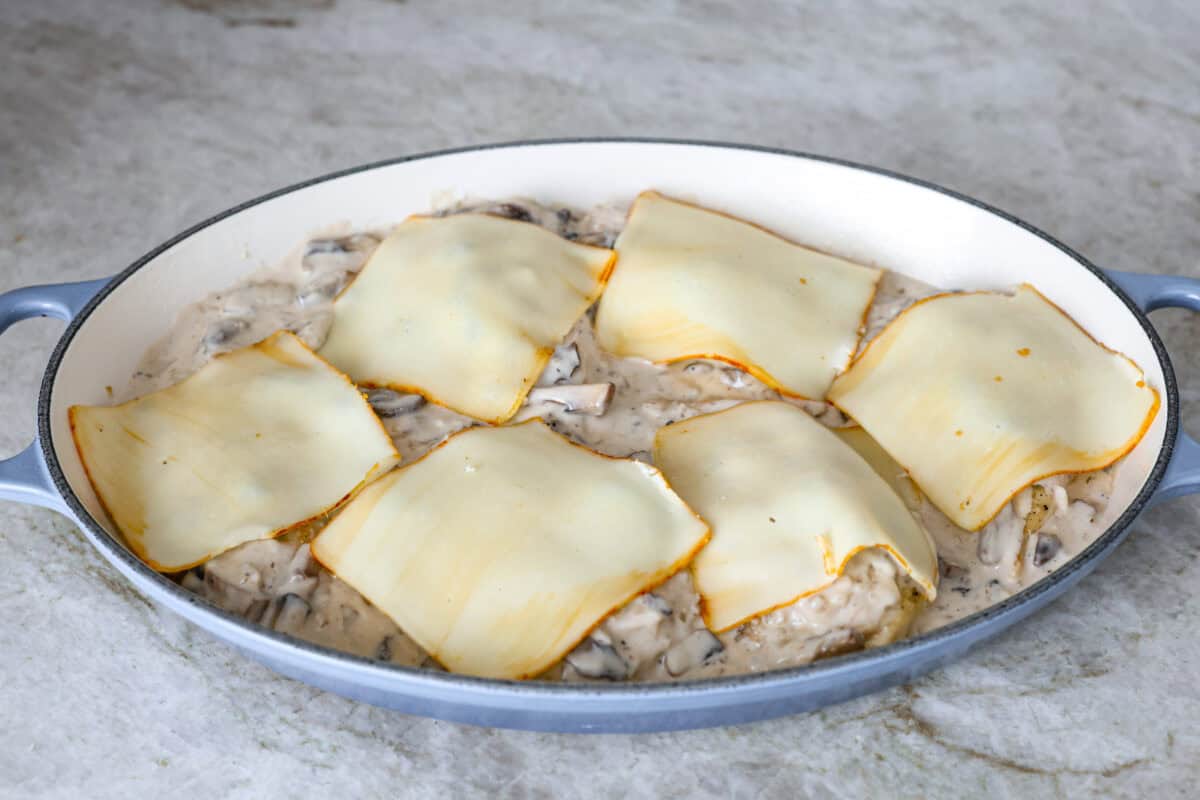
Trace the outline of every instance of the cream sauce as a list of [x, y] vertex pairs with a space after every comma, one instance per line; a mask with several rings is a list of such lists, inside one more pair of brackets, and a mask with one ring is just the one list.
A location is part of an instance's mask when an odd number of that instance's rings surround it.
[[[615, 612], [544, 678], [567, 680], [676, 680], [759, 671], [806, 663], [824, 656], [882, 644], [937, 627], [991, 605], [1050, 573], [1092, 541], [1109, 523], [1108, 502], [1117, 474], [1111, 469], [1085, 476], [1048, 478], [1023, 491], [979, 534], [958, 529], [923, 497], [918, 515], [936, 541], [942, 573], [937, 600], [928, 605], [907, 577], [883, 551], [864, 551], [828, 588], [717, 636], [705, 628], [689, 571], [685, 570]], [[601, 453], [650, 461], [654, 433], [665, 424], [751, 400], [780, 398], [778, 394], [747, 373], [717, 361], [695, 360], [668, 365], [612, 356], [596, 346], [590, 312], [577, 323], [551, 359], [537, 384], [550, 399], [526, 404], [513, 421], [540, 415], [553, 429]], [[279, 266], [263, 270], [185, 309], [169, 333], [145, 354], [127, 394], [134, 397], [178, 382], [218, 354], [252, 344], [283, 327], [295, 332], [310, 346], [318, 349], [330, 329], [332, 300], [364, 264], [384, 234], [377, 232], [314, 240]], [[318, 521], [273, 540], [252, 542], [230, 550], [182, 576], [181, 585], [252, 621], [313, 642], [397, 664], [438, 666], [386, 616], [312, 559], [306, 542], [321, 528]], [[372, 389], [366, 395], [408, 463], [454, 433], [478, 422], [416, 396]], [[624, 209], [606, 205], [586, 214], [519, 200], [499, 203], [461, 201], [438, 212], [484, 211], [539, 224], [571, 239], [609, 247], [623, 222]], [[886, 271], [867, 319], [863, 344], [908, 305], [939, 290], [902, 275]], [[574, 411], [554, 400], [555, 388], [609, 383], [615, 388], [603, 414]], [[853, 424], [825, 402], [791, 400], [831, 428]]]

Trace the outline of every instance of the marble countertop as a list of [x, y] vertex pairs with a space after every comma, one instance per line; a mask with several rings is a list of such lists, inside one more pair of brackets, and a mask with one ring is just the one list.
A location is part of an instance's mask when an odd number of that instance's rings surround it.
[[[647, 0], [634, 15], [617, 2], [503, 4], [414, 0], [161, 0], [154, 2], [19, 0], [0, 7], [0, 288], [109, 275], [180, 229], [241, 200], [305, 177], [372, 160], [456, 145], [530, 137], [639, 134], [732, 140], [800, 149], [868, 162], [948, 185], [1028, 219], [1108, 268], [1200, 275], [1200, 7], [1185, 1], [1021, 5], [895, 2], [875, 6], [760, 2], [751, 6]], [[401, 715], [355, 703], [276, 676], [140, 597], [60, 515], [0, 503], [0, 796], [6, 797], [287, 796], [695, 797], [980, 796], [1184, 797], [1200, 779], [1200, 637], [1200, 499], [1182, 499], [1150, 510], [1111, 559], [1060, 602], [951, 666], [909, 686], [803, 716], [733, 728], [661, 735], [577, 737], [476, 729]], [[2, 448], [12, 453], [31, 438], [36, 381], [61, 325], [40, 319], [14, 328], [0, 340]], [[1185, 417], [1200, 418], [1200, 317], [1170, 310], [1155, 316], [1179, 371]]]

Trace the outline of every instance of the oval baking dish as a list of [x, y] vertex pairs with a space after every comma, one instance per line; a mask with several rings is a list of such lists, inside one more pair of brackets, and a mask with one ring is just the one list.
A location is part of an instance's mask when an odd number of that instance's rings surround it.
[[[110, 279], [18, 289], [0, 296], [0, 332], [21, 318], [52, 316], [70, 321], [44, 372], [37, 411], [38, 437], [28, 449], [0, 464], [0, 498], [46, 506], [71, 518], [109, 561], [141, 592], [282, 674], [352, 698], [410, 713], [481, 725], [557, 731], [651, 731], [731, 724], [801, 712], [907, 681], [956, 657], [1047, 604], [1092, 570], [1121, 541], [1140, 512], [1156, 501], [1200, 490], [1200, 446], [1180, 431], [1178, 393], [1170, 360], [1145, 314], [1164, 305], [1200, 309], [1200, 280], [1101, 271], [1058, 241], [994, 208], [933, 185], [870, 167], [786, 151], [717, 143], [624, 139], [527, 142], [476, 147], [396, 159], [317, 178], [239, 205], [173, 238]], [[1011, 598], [940, 629], [883, 647], [779, 671], [673, 684], [598, 685], [488, 680], [382, 664], [304, 642], [245, 621], [184, 590], [134, 557], [108, 525], [71, 441], [66, 409], [73, 404], [106, 403], [106, 387], [126, 384], [146, 346], [161, 336], [182, 307], [263, 265], [275, 263], [304, 238], [335, 223], [359, 230], [383, 227], [429, 207], [434, 198], [454, 195], [485, 197], [527, 196], [580, 207], [632, 196], [649, 185], [675, 197], [719, 198], [723, 208], [792, 239], [866, 263], [896, 270], [936, 286], [999, 289], [1030, 281], [1081, 324], [1140, 364], [1163, 400], [1163, 410], [1126, 462], [1137, 476], [1127, 496], [1112, 498], [1125, 510], [1097, 540], [1063, 567]]]

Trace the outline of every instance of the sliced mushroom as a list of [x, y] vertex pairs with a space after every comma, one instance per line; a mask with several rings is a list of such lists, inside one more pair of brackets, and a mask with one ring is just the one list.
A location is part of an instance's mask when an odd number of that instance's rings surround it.
[[970, 571], [962, 566], [945, 560], [940, 557], [938, 559], [940, 576], [939, 591], [946, 590], [959, 592], [964, 595], [970, 591]]
[[212, 324], [204, 336], [202, 346], [206, 352], [213, 353], [233, 347], [237, 339], [251, 327], [248, 319], [234, 317], [221, 319]]
[[689, 670], [706, 662], [724, 650], [724, 646], [716, 636], [706, 629], [701, 629], [693, 632], [667, 650], [663, 662], [665, 668], [671, 676], [677, 677]]
[[205, 580], [207, 589], [206, 597], [224, 609], [238, 615], [251, 619], [257, 618], [257, 614], [261, 614], [262, 608], [255, 605], [257, 596], [255, 593], [243, 590], [229, 584], [224, 583], [207, 572]]
[[977, 536], [977, 555], [982, 563], [991, 566], [1003, 563], [1017, 565], [1023, 552], [1026, 536], [1023, 532], [1024, 521], [1018, 517], [1011, 504], [1005, 506], [996, 517], [980, 530]]
[[640, 596], [639, 600], [665, 617], [669, 617], [673, 614], [673, 610], [670, 604], [660, 596], [654, 593], [647, 593]]
[[571, 224], [574, 220], [574, 215], [571, 209], [563, 207], [556, 210], [556, 217], [559, 227], [560, 234], [565, 232], [570, 228]]
[[266, 598], [259, 598], [253, 600], [243, 612], [243, 616], [250, 620], [256, 621], [268, 627], [273, 623], [273, 605], [272, 601]]
[[263, 582], [262, 573], [253, 563], [233, 558], [222, 558], [218, 557], [207, 562], [205, 566], [205, 579], [210, 586], [222, 583], [245, 591], [257, 593], [261, 591]]
[[623, 638], [642, 630], [655, 631], [664, 620], [671, 616], [671, 607], [654, 594], [644, 594], [631, 601], [619, 611], [608, 618], [603, 628], [595, 633], [602, 634], [606, 630], [610, 633]]
[[1070, 505], [1070, 499], [1066, 488], [1061, 485], [1055, 485], [1052, 490], [1053, 508], [1052, 515], [1057, 516], [1066, 514]]
[[1039, 533], [1036, 540], [1033, 558], [1033, 564], [1039, 567], [1055, 558], [1059, 553], [1061, 549], [1061, 541], [1056, 535], [1045, 533]]
[[963, 567], [945, 560], [939, 556], [939, 570], [943, 579], [956, 580], [967, 576], [967, 570]]
[[379, 243], [380, 239], [368, 234], [356, 234], [348, 237], [314, 240], [309, 243], [301, 262], [302, 270], [307, 274], [322, 273], [338, 270], [354, 272], [358, 270], [365, 263], [366, 259]]
[[579, 369], [581, 361], [577, 346], [574, 342], [559, 345], [555, 350], [538, 380], [538, 386], [547, 386], [564, 383]]
[[413, 412], [425, 406], [427, 401], [420, 394], [402, 394], [386, 389], [372, 389], [366, 393], [367, 400], [377, 415], [384, 418], [392, 417]]
[[299, 546], [288, 565], [288, 571], [294, 575], [302, 575], [306, 574], [316, 566], [315, 560], [312, 556], [310, 547], [306, 546]]
[[310, 241], [307, 245], [304, 256], [306, 258], [310, 256], [345, 252], [345, 249], [338, 239], [318, 239]]
[[276, 623], [278, 614], [283, 604], [283, 597], [276, 597], [265, 601], [265, 605], [256, 621], [261, 625], [268, 628], [273, 628]]
[[986, 526], [979, 534], [977, 540], [977, 556], [983, 564], [991, 566], [997, 564], [1001, 559], [1001, 545], [999, 541], [999, 534], [994, 526]]
[[290, 593], [281, 598], [279, 610], [274, 623], [275, 629], [284, 632], [294, 632], [300, 629], [311, 612], [311, 607], [309, 603], [298, 595]]
[[265, 307], [284, 307], [292, 304], [296, 297], [294, 287], [289, 283], [274, 281], [250, 283], [222, 293], [214, 298], [222, 311], [228, 314], [250, 315]]
[[390, 661], [392, 656], [391, 647], [391, 636], [385, 636], [377, 648], [374, 656], [376, 660]]
[[611, 248], [615, 242], [615, 237], [611, 232], [604, 230], [596, 230], [598, 231], [570, 232], [564, 234], [566, 238], [585, 244], [600, 247]]
[[349, 236], [329, 239], [316, 239], [309, 242], [306, 248], [306, 256], [312, 255], [369, 251], [379, 244], [379, 239], [370, 234], [362, 233], [357, 233]]
[[737, 389], [744, 388], [749, 385], [749, 375], [745, 372], [739, 369], [732, 367], [727, 367], [722, 369], [722, 381], [731, 388]]
[[188, 571], [181, 580], [181, 586], [186, 589], [192, 592], [203, 595], [205, 591], [205, 586], [202, 566]]
[[564, 384], [552, 386], [536, 387], [530, 391], [526, 402], [527, 410], [543, 408], [548, 404], [562, 406], [565, 411], [593, 416], [601, 416], [607, 411], [614, 393], [614, 386], [610, 383], [597, 383], [595, 384]]
[[607, 680], [624, 680], [630, 675], [630, 666], [610, 644], [601, 642], [591, 637], [564, 658], [577, 672], [586, 677]]
[[513, 220], [527, 222], [534, 222], [533, 216], [527, 208], [515, 203], [508, 202], [499, 204], [492, 209], [491, 213]]
[[333, 322], [333, 314], [326, 311], [292, 321], [287, 328], [297, 335], [305, 345], [314, 350], [318, 350], [327, 338]]
[[303, 287], [297, 295], [297, 301], [303, 307], [310, 307], [331, 302], [349, 282], [352, 276], [351, 272], [344, 270], [336, 270], [319, 275]]

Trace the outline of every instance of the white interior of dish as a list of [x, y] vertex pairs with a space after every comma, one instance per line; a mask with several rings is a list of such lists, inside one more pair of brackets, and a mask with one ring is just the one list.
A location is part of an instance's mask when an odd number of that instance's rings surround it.
[[[454, 195], [500, 198], [521, 196], [583, 208], [606, 202], [626, 203], [647, 187], [751, 220], [790, 239], [853, 259], [897, 271], [943, 288], [1001, 288], [1031, 282], [1103, 343], [1130, 356], [1145, 370], [1147, 382], [1162, 393], [1164, 379], [1151, 343], [1137, 321], [1100, 280], [1061, 251], [1014, 223], [933, 190], [854, 168], [777, 154], [706, 146], [640, 143], [576, 143], [510, 147], [446, 155], [368, 170], [297, 190], [234, 214], [172, 246], [124, 282], [87, 318], [63, 357], [53, 392], [50, 432], [57, 457], [74, 492], [96, 520], [106, 520], [82, 468], [68, 428], [69, 405], [109, 403], [105, 387], [125, 387], [147, 346], [163, 335], [181, 308], [265, 265], [276, 263], [306, 238], [339, 222], [357, 230], [386, 227]], [[1123, 496], [1113, 497], [1112, 509], [1124, 509], [1143, 484], [1164, 441], [1166, 414], [1163, 408], [1143, 441], [1127, 459]]]

